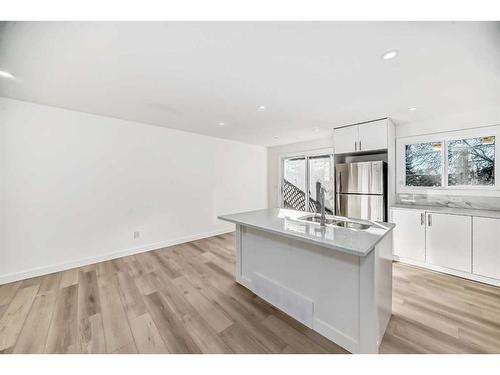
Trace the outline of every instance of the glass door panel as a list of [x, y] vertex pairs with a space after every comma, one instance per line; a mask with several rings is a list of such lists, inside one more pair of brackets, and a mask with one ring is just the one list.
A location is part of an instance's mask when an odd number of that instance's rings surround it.
[[320, 183], [322, 187], [326, 190], [325, 199], [325, 210], [327, 214], [333, 214], [334, 194], [333, 167], [333, 157], [330, 155], [324, 155], [320, 156], [308, 157], [309, 166], [309, 210], [312, 212], [320, 212], [320, 211], [317, 199], [317, 183]]
[[284, 159], [283, 164], [283, 169], [282, 206], [287, 209], [292, 209], [302, 211], [306, 211], [306, 193], [305, 195], [306, 187], [306, 158], [303, 157], [296, 158]]

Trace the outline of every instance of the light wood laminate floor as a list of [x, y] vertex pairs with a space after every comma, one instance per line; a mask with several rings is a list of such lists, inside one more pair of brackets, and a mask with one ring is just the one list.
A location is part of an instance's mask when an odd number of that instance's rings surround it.
[[[0, 353], [346, 353], [343, 349], [279, 311], [234, 282], [234, 234], [227, 234], [184, 244], [0, 286]], [[450, 276], [394, 263], [393, 315], [381, 346], [381, 353], [500, 353], [500, 289]]]

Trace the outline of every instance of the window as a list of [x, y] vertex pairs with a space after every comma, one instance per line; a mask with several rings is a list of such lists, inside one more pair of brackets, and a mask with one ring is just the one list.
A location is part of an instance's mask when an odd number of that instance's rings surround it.
[[495, 178], [496, 170], [495, 159], [496, 151], [495, 147], [496, 131], [492, 130], [490, 135], [480, 136], [474, 131], [461, 131], [443, 136], [441, 140], [435, 136], [423, 136], [415, 139], [420, 142], [405, 143], [404, 141], [400, 143], [400, 154], [404, 159], [398, 172], [400, 184], [408, 188], [457, 188], [461, 189], [474, 188], [494, 188], [496, 184]]
[[405, 148], [406, 186], [437, 187], [441, 186], [442, 174], [441, 151], [442, 145], [440, 142], [428, 143], [407, 144]]
[[447, 143], [448, 157], [448, 186], [462, 186], [466, 185], [481, 186], [491, 186], [495, 184], [495, 178], [494, 174], [495, 164], [495, 136], [472, 138], [448, 141]]
[[281, 203], [283, 208], [298, 210], [302, 211], [317, 212], [318, 208], [317, 204], [316, 187], [318, 181], [321, 185], [326, 191], [325, 198], [325, 209], [326, 213], [333, 214], [334, 191], [333, 172], [333, 156], [330, 154], [318, 154], [309, 156], [299, 156], [282, 159], [282, 176]]

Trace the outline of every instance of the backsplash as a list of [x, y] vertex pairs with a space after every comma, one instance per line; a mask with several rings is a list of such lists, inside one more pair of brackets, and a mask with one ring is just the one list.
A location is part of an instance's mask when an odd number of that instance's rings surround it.
[[397, 204], [417, 205], [434, 206], [438, 206], [454, 208], [467, 208], [472, 209], [495, 210], [500, 210], [500, 197], [491, 197], [469, 196], [445, 195], [412, 194], [406, 193], [397, 194]]

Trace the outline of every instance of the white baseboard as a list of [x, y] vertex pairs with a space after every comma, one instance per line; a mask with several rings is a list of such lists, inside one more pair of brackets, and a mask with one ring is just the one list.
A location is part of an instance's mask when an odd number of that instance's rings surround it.
[[97, 256], [80, 259], [61, 263], [54, 265], [40, 267], [13, 273], [6, 274], [0, 276], [0, 285], [53, 273], [84, 266], [100, 262], [140, 253], [159, 249], [192, 241], [223, 234], [233, 232], [234, 229], [217, 231], [188, 236], [171, 240], [167, 240], [132, 248], [110, 252]]
[[431, 264], [393, 255], [393, 259], [394, 261], [403, 263], [437, 272], [443, 273], [478, 282], [495, 286], [500, 287], [500, 280], [490, 278], [475, 274], [462, 271], [434, 265]]
[[336, 328], [329, 324], [317, 318], [314, 318], [313, 323], [313, 328], [314, 330], [343, 348], [347, 350], [351, 353], [358, 353], [359, 345], [358, 341], [342, 332]]

